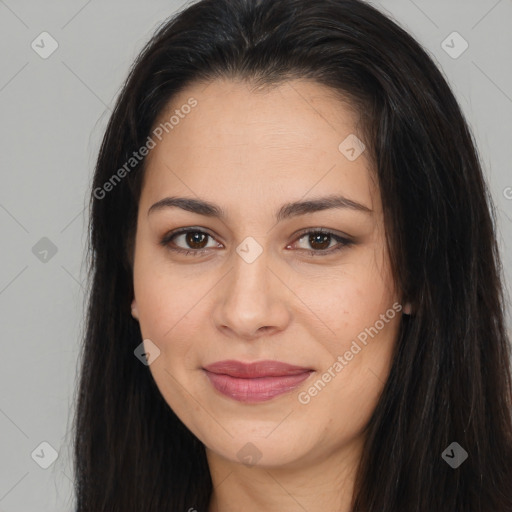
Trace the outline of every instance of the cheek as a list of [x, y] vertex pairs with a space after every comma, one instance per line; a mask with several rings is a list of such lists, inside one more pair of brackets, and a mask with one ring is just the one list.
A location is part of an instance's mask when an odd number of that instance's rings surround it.
[[[311, 407], [319, 424], [330, 424], [336, 438], [343, 440], [357, 432], [361, 432], [369, 420], [380, 398], [391, 368], [393, 351], [399, 326], [400, 318], [399, 313], [390, 319], [394, 312], [391, 303], [388, 321], [379, 331], [380, 323], [379, 315], [388, 310], [378, 310], [373, 320], [353, 322], [349, 316], [350, 310], [347, 310], [344, 325], [346, 329], [339, 329], [340, 334], [337, 339], [332, 339], [325, 347], [330, 354], [315, 381], [305, 390], [307, 396], [302, 395], [302, 401], [310, 397], [311, 402], [305, 407]], [[318, 383], [320, 380], [329, 382], [325, 384]]]
[[370, 327], [392, 306], [394, 299], [392, 283], [374, 266], [367, 265], [364, 261], [359, 264], [347, 266], [323, 279], [316, 280], [298, 288], [297, 294], [310, 309], [317, 319], [316, 324], [321, 323], [328, 329], [329, 337], [335, 347], [344, 344], [357, 337], [359, 333]]
[[[400, 307], [393, 294], [392, 281], [386, 277], [390, 274], [381, 272], [380, 267], [362, 260], [360, 264], [347, 267], [334, 279], [320, 287], [309, 288], [309, 294], [305, 302], [317, 305], [312, 308], [320, 320], [310, 323], [310, 336], [322, 345], [325, 350], [321, 372], [329, 372], [336, 375], [327, 386], [331, 389], [319, 401], [318, 406], [323, 400], [327, 411], [333, 402], [344, 402], [343, 410], [354, 410], [357, 417], [365, 418], [378, 398], [388, 375], [401, 317]], [[322, 324], [327, 326], [330, 333], [326, 336], [319, 336], [318, 332], [311, 328]]]
[[190, 296], [188, 292], [191, 287], [183, 288], [186, 284], [180, 277], [179, 273], [172, 270], [162, 257], [162, 252], [160, 248], [153, 248], [149, 240], [149, 235], [142, 229], [138, 236], [136, 247], [133, 278], [134, 282], [134, 292], [139, 313], [139, 322], [143, 336], [152, 339], [162, 340], [187, 312], [187, 301]]
[[134, 271], [134, 284], [139, 314], [139, 324], [143, 338], [148, 338], [158, 345], [162, 353], [171, 356], [173, 360], [188, 358], [187, 352], [193, 360], [194, 343], [190, 340], [200, 341], [201, 332], [208, 328], [204, 323], [210, 316], [208, 310], [208, 294], [218, 280], [211, 272], [200, 275], [193, 275], [189, 272], [172, 270], [168, 265], [162, 266], [151, 264], [145, 264], [141, 257], [139, 268]]
[[374, 365], [377, 376], [381, 374], [392, 351], [397, 334], [401, 315], [399, 311], [400, 305], [394, 302], [394, 298], [389, 289], [374, 280], [366, 283], [362, 287], [360, 282], [345, 287], [337, 296], [335, 305], [326, 309], [328, 316], [326, 322], [330, 323], [337, 336], [331, 337], [328, 351], [336, 357], [346, 354], [346, 358], [349, 362], [346, 373], [359, 372], [357, 379], [363, 373], [367, 373]]

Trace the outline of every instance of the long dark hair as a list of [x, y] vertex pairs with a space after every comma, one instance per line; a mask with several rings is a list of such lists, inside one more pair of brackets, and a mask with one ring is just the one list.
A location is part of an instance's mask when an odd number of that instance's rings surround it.
[[[382, 198], [388, 245], [395, 282], [414, 310], [402, 319], [390, 375], [366, 431], [367, 439], [358, 470], [352, 508], [354, 512], [499, 512], [512, 510], [512, 392], [509, 342], [505, 329], [503, 280], [495, 233], [496, 218], [470, 130], [445, 79], [421, 46], [394, 22], [361, 0], [200, 0], [163, 23], [135, 61], [114, 108], [99, 153], [91, 193], [89, 269], [91, 279], [75, 419], [75, 465], [77, 512], [207, 511], [212, 485], [203, 444], [186, 428], [163, 399], [148, 369], [133, 354], [141, 339], [140, 327], [129, 312], [133, 296], [132, 255], [137, 211], [145, 158], [129, 169], [125, 164], [147, 141], [156, 120], [173, 96], [191, 83], [222, 78], [242, 79], [256, 86], [278, 84], [292, 78], [310, 79], [342, 93], [358, 110]], [[453, 469], [441, 455], [455, 441], [469, 454], [467, 460]]]

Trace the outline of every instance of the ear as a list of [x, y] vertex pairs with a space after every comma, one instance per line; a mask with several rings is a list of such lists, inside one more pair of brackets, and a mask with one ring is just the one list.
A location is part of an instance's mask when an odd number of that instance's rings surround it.
[[404, 305], [403, 312], [404, 314], [411, 315], [412, 313], [412, 307], [411, 303], [407, 303]]
[[139, 318], [137, 306], [135, 298], [134, 298], [131, 305], [131, 311], [132, 317], [136, 319], [137, 320], [139, 320]]

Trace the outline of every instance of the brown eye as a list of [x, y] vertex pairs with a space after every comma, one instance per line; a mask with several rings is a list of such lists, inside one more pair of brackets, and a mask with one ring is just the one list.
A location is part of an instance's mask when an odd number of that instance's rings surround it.
[[[302, 250], [304, 250], [313, 256], [320, 256], [332, 254], [334, 252], [354, 244], [354, 242], [347, 237], [343, 237], [332, 232], [321, 229], [311, 230], [301, 233], [295, 243], [298, 244], [302, 241], [305, 241], [308, 247], [302, 247]], [[331, 242], [338, 242], [333, 245], [331, 247]]]
[[308, 240], [311, 247], [315, 249], [325, 250], [329, 247], [331, 240], [331, 235], [322, 233], [316, 233], [314, 234], [310, 234]]
[[201, 230], [188, 228], [166, 234], [160, 242], [161, 245], [173, 251], [189, 255], [200, 255], [212, 248], [218, 247], [219, 243], [209, 247], [207, 246], [209, 239], [213, 239], [213, 237], [207, 233]]
[[203, 249], [205, 246], [205, 242], [209, 236], [205, 233], [198, 231], [190, 231], [185, 234], [185, 242], [193, 249]]

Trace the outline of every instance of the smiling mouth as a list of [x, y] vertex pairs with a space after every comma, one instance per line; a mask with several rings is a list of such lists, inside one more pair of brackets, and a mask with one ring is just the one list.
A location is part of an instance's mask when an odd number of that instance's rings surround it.
[[223, 395], [240, 402], [253, 403], [267, 401], [293, 390], [305, 381], [315, 371], [309, 368], [301, 367], [275, 361], [263, 361], [252, 363], [246, 363], [230, 360], [216, 363], [206, 366], [203, 370], [214, 388]]

